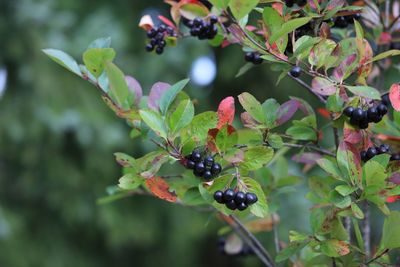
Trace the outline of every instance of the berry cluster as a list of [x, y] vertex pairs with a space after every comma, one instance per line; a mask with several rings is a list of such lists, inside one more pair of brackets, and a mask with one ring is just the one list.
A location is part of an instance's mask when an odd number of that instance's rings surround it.
[[215, 201], [221, 204], [225, 204], [227, 208], [231, 210], [235, 210], [237, 209], [241, 211], [245, 210], [247, 207], [257, 202], [258, 200], [257, 196], [253, 193], [245, 193], [240, 191], [236, 192], [232, 189], [228, 189], [224, 192], [220, 191], [219, 190], [214, 193], [214, 197]]
[[[369, 148], [365, 151], [361, 151], [360, 154], [361, 158], [363, 162], [366, 162], [371, 159], [377, 155], [386, 154], [390, 154], [390, 149], [389, 145], [385, 144], [380, 145], [382, 146], [371, 147]], [[398, 153], [396, 154], [391, 154], [391, 158], [390, 159], [391, 161], [395, 161], [400, 160], [400, 154]]]
[[340, 16], [335, 18], [334, 21], [334, 27], [341, 28], [347, 28], [349, 24], [353, 24], [354, 22], [354, 20], [352, 19], [358, 20], [361, 18], [361, 14], [359, 13], [356, 14], [347, 16]]
[[218, 17], [214, 15], [213, 15], [209, 17], [209, 23], [204, 20], [198, 17], [191, 21], [186, 21], [186, 26], [190, 28], [190, 32], [191, 36], [194, 36], [201, 40], [210, 39], [210, 40], [214, 38], [217, 34], [218, 32], [218, 28], [216, 24], [218, 21]]
[[194, 175], [198, 177], [202, 177], [207, 180], [211, 179], [222, 171], [222, 168], [220, 164], [215, 162], [213, 157], [211, 156], [207, 156], [203, 158], [201, 154], [198, 150], [194, 150], [190, 155], [186, 157], [186, 162], [185, 166], [189, 169], [193, 169], [193, 171]]
[[357, 126], [361, 129], [366, 129], [368, 128], [368, 124], [372, 122], [377, 123], [381, 121], [384, 115], [388, 113], [388, 108], [384, 101], [381, 102], [381, 103], [368, 109], [369, 110], [364, 110], [361, 108], [355, 108], [350, 106], [345, 108], [343, 112], [346, 116], [350, 118], [350, 123], [353, 125]]
[[173, 28], [169, 26], [163, 24], [158, 27], [154, 28], [154, 27], [147, 32], [147, 37], [150, 38], [150, 42], [146, 45], [146, 51], [151, 52], [155, 50], [158, 55], [162, 54], [166, 45], [165, 37], [168, 35], [168, 36], [172, 36], [176, 37], [176, 33], [175, 33]]
[[300, 7], [302, 7], [306, 5], [307, 4], [307, 0], [285, 0], [285, 3], [287, 7], [293, 7], [294, 4], [296, 4]]
[[[232, 256], [241, 256], [254, 255], [254, 251], [246, 244], [243, 244], [243, 245], [240, 251], [234, 254], [229, 254]], [[218, 239], [218, 249], [221, 254], [225, 255], [227, 254], [225, 250], [226, 239], [223, 237], [222, 237]]]
[[253, 65], [258, 65], [262, 63], [263, 61], [263, 60], [260, 55], [259, 53], [253, 52], [249, 52], [245, 54], [245, 61], [248, 62], [255, 64]]

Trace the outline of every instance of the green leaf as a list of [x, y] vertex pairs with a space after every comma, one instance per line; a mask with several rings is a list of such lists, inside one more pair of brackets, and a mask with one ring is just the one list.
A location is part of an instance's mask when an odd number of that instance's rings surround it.
[[236, 144], [237, 144], [238, 136], [237, 132], [235, 131], [231, 133], [229, 133], [228, 128], [231, 126], [227, 125], [224, 125], [218, 132], [215, 141], [217, 147], [220, 152], [225, 152]]
[[142, 184], [143, 180], [142, 178], [131, 173], [127, 173], [129, 174], [126, 174], [122, 177], [119, 179], [119, 183], [118, 186], [123, 189], [128, 190], [132, 190], [137, 188]]
[[364, 38], [364, 31], [360, 23], [356, 20], [354, 20], [354, 24], [356, 32], [357, 39], [363, 40]]
[[259, 0], [230, 0], [229, 7], [232, 13], [237, 20], [240, 20], [251, 12], [253, 8], [255, 8], [259, 2]]
[[290, 137], [296, 140], [303, 140], [308, 141], [308, 140], [312, 141], [317, 140], [317, 134], [314, 129], [304, 126], [291, 126], [288, 130], [287, 128], [286, 134], [292, 136]]
[[294, 47], [294, 54], [293, 56], [300, 60], [305, 58], [309, 55], [312, 48], [316, 43], [320, 42], [321, 39], [318, 37], [313, 37], [315, 38], [305, 35], [296, 40]]
[[363, 167], [363, 179], [366, 183], [367, 186], [374, 185], [376, 185], [383, 188], [385, 185], [385, 181], [387, 177], [387, 174], [385, 169], [382, 165], [377, 162], [373, 160], [369, 160]]
[[377, 100], [381, 99], [379, 91], [378, 92], [375, 88], [368, 86], [348, 86], [346, 85], [345, 87], [354, 94], [360, 96], [372, 99], [376, 99]]
[[238, 97], [239, 101], [245, 110], [257, 121], [261, 123], [265, 123], [265, 118], [262, 106], [260, 102], [253, 96], [246, 92], [241, 94]]
[[184, 79], [173, 85], [166, 91], [164, 92], [159, 101], [159, 107], [162, 114], [166, 114], [167, 111], [169, 107], [175, 98], [182, 89], [186, 86], [189, 81], [189, 79]]
[[362, 186], [361, 182], [362, 178], [361, 160], [358, 151], [351, 145], [343, 141], [340, 143], [339, 148], [337, 152], [337, 160], [339, 168], [343, 174], [347, 174], [347, 177], [351, 180], [352, 184]]
[[353, 213], [354, 216], [358, 219], [364, 219], [364, 214], [362, 210], [360, 209], [356, 203], [351, 203], [351, 209]]
[[70, 71], [82, 77], [82, 74], [80, 69], [77, 63], [71, 56], [64, 52], [59, 50], [53, 49], [43, 49], [42, 51], [54, 61]]
[[347, 196], [351, 194], [352, 193], [358, 189], [356, 187], [352, 187], [348, 185], [339, 185], [335, 187], [335, 190], [340, 194], [343, 196]]
[[204, 17], [208, 15], [210, 13], [209, 12], [208, 8], [201, 4], [193, 3], [187, 3], [180, 6], [179, 11], [184, 17], [190, 20], [192, 20], [197, 17]]
[[111, 45], [111, 37], [103, 37], [95, 40], [88, 46], [88, 49], [95, 48], [109, 48]]
[[262, 105], [263, 111], [265, 115], [265, 121], [267, 128], [271, 128], [275, 127], [276, 124], [276, 120], [278, 115], [278, 111], [280, 106], [278, 102], [274, 99], [270, 98], [272, 99], [267, 99]]
[[270, 31], [270, 34], [274, 34], [273, 33], [278, 31], [284, 23], [284, 21], [283, 17], [279, 14], [277, 10], [271, 7], [265, 7], [263, 11], [263, 19], [266, 25]]
[[116, 152], [118, 153], [114, 153], [114, 155], [116, 158], [116, 160], [121, 166], [126, 167], [135, 168], [137, 167], [136, 160], [132, 157], [124, 153]]
[[282, 137], [277, 134], [268, 134], [267, 139], [268, 144], [272, 147], [276, 149], [282, 148], [284, 144], [283, 141]]
[[272, 158], [274, 153], [273, 149], [268, 147], [262, 146], [258, 146], [256, 147], [252, 147], [247, 149], [245, 152], [244, 156], [245, 160], [241, 165], [241, 167], [246, 169], [249, 170], [255, 170], [259, 169], [268, 163], [269, 163]]
[[222, 9], [226, 9], [228, 7], [230, 0], [209, 0], [210, 4], [211, 3], [218, 8]]
[[271, 44], [273, 43], [281, 37], [288, 34], [298, 28], [308, 23], [312, 18], [310, 17], [301, 17], [303, 18], [298, 18], [290, 20], [289, 21], [284, 23], [279, 31], [273, 33], [269, 40], [270, 45]]
[[327, 256], [332, 257], [338, 257], [346, 255], [351, 252], [350, 251], [349, 246], [346, 242], [334, 239], [329, 239], [331, 240], [326, 240], [321, 242], [320, 246], [321, 248], [321, 252]]
[[354, 231], [357, 241], [358, 245], [362, 252], [363, 250], [364, 252], [364, 243], [360, 228], [357, 220], [353, 218], [352, 219]]
[[318, 160], [317, 159], [317, 164], [324, 170], [331, 175], [332, 175], [333, 178], [340, 180], [344, 180], [344, 179], [343, 175], [336, 162], [327, 158], [323, 158]]
[[309, 243], [309, 241], [303, 242], [305, 241], [297, 241], [293, 242], [289, 242], [291, 243], [285, 248], [280, 251], [279, 252], [275, 259], [276, 262], [281, 262], [288, 259], [292, 256], [296, 254]]
[[167, 133], [164, 121], [162, 117], [156, 112], [152, 110], [140, 110], [140, 115], [142, 119], [156, 134], [165, 139], [167, 138]]
[[202, 142], [207, 138], [207, 136], [209, 129], [215, 128], [218, 120], [217, 113], [212, 111], [208, 111], [199, 114], [195, 116], [194, 117], [192, 121], [188, 127], [189, 129], [187, 138], [193, 140], [197, 141]]
[[400, 212], [398, 211], [392, 211], [389, 216], [385, 219], [383, 229], [382, 244], [385, 248], [390, 249], [400, 248]]
[[369, 63], [383, 59], [387, 57], [400, 55], [400, 50], [389, 50], [379, 54], [372, 58], [370, 62], [367, 63]]
[[239, 188], [245, 192], [249, 192], [253, 193], [257, 195], [258, 201], [254, 204], [250, 205], [250, 212], [254, 215], [258, 217], [264, 217], [268, 215], [268, 207], [265, 194], [264, 193], [260, 185], [257, 181], [253, 179], [248, 177], [241, 178], [242, 183], [238, 184]]
[[182, 101], [171, 115], [169, 119], [169, 127], [173, 134], [176, 133], [183, 128], [188, 125], [189, 125], [192, 120], [194, 116], [194, 107], [192, 101], [188, 99], [189, 100]]
[[343, 196], [338, 193], [339, 192], [332, 190], [334, 191], [331, 191], [329, 196], [330, 200], [330, 202], [334, 204], [336, 207], [341, 208], [346, 208], [350, 206], [351, 204], [351, 200], [350, 196]]
[[123, 73], [116, 65], [111, 62], [106, 62], [105, 66], [105, 70], [109, 81], [110, 90], [110, 94], [119, 106], [125, 110], [129, 109], [128, 98], [130, 94], [129, 91], [127, 84], [125, 80], [125, 77]]
[[104, 67], [106, 62], [112, 62], [115, 57], [116, 54], [113, 48], [92, 48], [87, 50], [86, 50], [83, 55], [83, 61], [90, 73], [97, 78], [103, 73]]

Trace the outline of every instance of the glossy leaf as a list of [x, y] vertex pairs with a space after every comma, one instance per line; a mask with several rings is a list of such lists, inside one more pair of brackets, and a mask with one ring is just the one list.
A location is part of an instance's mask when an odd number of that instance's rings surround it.
[[239, 101], [245, 110], [256, 120], [260, 123], [264, 123], [265, 121], [265, 115], [264, 115], [261, 103], [253, 96], [247, 92], [240, 94], [238, 97]]
[[253, 8], [255, 8], [259, 2], [259, 0], [230, 0], [229, 7], [232, 13], [236, 19], [240, 20], [251, 12]]
[[221, 129], [220, 128], [227, 124], [231, 124], [232, 123], [234, 118], [235, 112], [234, 98], [232, 97], [227, 97], [220, 102], [218, 109], [218, 123], [217, 128]]
[[43, 49], [42, 51], [54, 61], [70, 71], [78, 75], [78, 76], [82, 76], [81, 70], [80, 69], [77, 63], [71, 56], [64, 52], [60, 50], [52, 49]]
[[130, 94], [129, 91], [127, 84], [125, 80], [125, 77], [123, 73], [116, 65], [111, 62], [106, 62], [105, 67], [105, 71], [107, 75], [109, 81], [110, 93], [113, 98], [116, 102], [122, 109], [126, 110], [129, 108], [128, 101], [127, 101]]
[[356, 95], [372, 99], [376, 99], [379, 100], [380, 98], [380, 93], [375, 88], [367, 86], [347, 86], [346, 84], [346, 88], [351, 92]]
[[166, 139], [167, 137], [167, 132], [164, 121], [160, 114], [152, 110], [140, 110], [140, 115], [143, 121], [158, 135]]
[[176, 133], [183, 128], [188, 125], [189, 125], [192, 120], [194, 116], [194, 108], [193, 104], [191, 100], [187, 100], [180, 102], [180, 103], [176, 109], [171, 115], [169, 119], [169, 126], [172, 133]]
[[260, 185], [257, 181], [253, 179], [248, 177], [245, 177], [241, 179], [243, 183], [239, 184], [239, 188], [246, 192], [250, 192], [256, 194], [258, 199], [258, 201], [254, 204], [250, 205], [250, 212], [254, 215], [258, 217], [262, 217], [262, 218], [268, 215], [268, 207], [265, 195]]
[[115, 57], [116, 54], [113, 48], [92, 48], [87, 50], [86, 50], [83, 55], [83, 61], [87, 68], [93, 76], [97, 78], [103, 73], [105, 65], [108, 62], [112, 62]]
[[164, 92], [159, 100], [159, 107], [162, 114], [166, 114], [167, 111], [169, 107], [178, 94], [178, 93], [182, 91], [184, 87], [188, 84], [189, 80], [190, 79], [184, 79], [173, 85]]

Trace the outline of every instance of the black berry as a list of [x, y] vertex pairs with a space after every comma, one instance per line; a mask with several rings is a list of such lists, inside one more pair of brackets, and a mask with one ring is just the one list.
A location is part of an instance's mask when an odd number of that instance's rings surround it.
[[344, 113], [347, 117], [351, 117], [354, 110], [354, 108], [350, 106], [346, 107], [343, 111], [343, 115]]
[[207, 156], [204, 160], [204, 164], [207, 166], [212, 166], [212, 165], [214, 162], [214, 158], [211, 156]]
[[253, 193], [246, 193], [246, 198], [245, 202], [248, 206], [249, 205], [256, 203], [258, 200], [257, 196]]
[[376, 148], [376, 149], [379, 155], [380, 154], [384, 154], [388, 152], [388, 150], [386, 146], [384, 145], [382, 145]]
[[237, 204], [243, 203], [246, 199], [246, 194], [242, 192], [238, 191], [236, 194], [234, 199]]
[[287, 7], [293, 7], [294, 3], [294, 0], [285, 0], [285, 3]]
[[196, 164], [195, 162], [191, 160], [187, 160], [186, 165], [187, 168], [190, 169], [194, 169], [194, 168]]
[[369, 149], [368, 147], [367, 154], [367, 158], [370, 159], [377, 155], [378, 153], [375, 147], [370, 147]]
[[218, 17], [214, 15], [213, 15], [211, 16], [210, 17], [210, 23], [215, 24], [218, 22]]
[[301, 73], [301, 68], [299, 66], [295, 66], [290, 70], [290, 74], [294, 77], [296, 78], [300, 77]]
[[227, 208], [231, 210], [235, 210], [237, 207], [237, 206], [234, 200], [229, 200], [231, 201], [227, 201], [225, 204]]
[[195, 150], [196, 151], [193, 151], [190, 157], [192, 161], [196, 162], [196, 163], [201, 161], [201, 155], [199, 151]]
[[382, 103], [378, 105], [377, 108], [378, 113], [383, 116], [386, 114], [387, 114], [388, 110], [388, 107], [384, 104]]
[[306, 5], [307, 4], [307, 0], [297, 0], [296, 2], [299, 7], [302, 7]]
[[203, 178], [207, 180], [209, 180], [213, 177], [212, 173], [208, 170], [206, 170], [203, 175]]
[[221, 191], [219, 190], [215, 192], [214, 195], [214, 200], [218, 203], [223, 204], [224, 202], [224, 193]]
[[235, 192], [231, 189], [227, 189], [224, 193], [224, 194], [223, 198], [225, 202], [231, 201], [232, 199], [232, 202], [235, 196]]
[[194, 174], [197, 176], [201, 176], [203, 175], [205, 171], [205, 167], [204, 163], [200, 162], [199, 162], [197, 163], [196, 164], [194, 170]]
[[346, 28], [348, 26], [348, 22], [346, 18], [342, 16], [338, 17], [335, 20], [334, 26], [340, 28]]
[[237, 205], [237, 209], [241, 211], [245, 210], [248, 206], [246, 203], [242, 202], [238, 204]]
[[357, 122], [362, 121], [360, 120], [364, 117], [364, 113], [362, 109], [360, 108], [355, 108], [352, 114], [352, 118], [350, 118]]
[[256, 65], [258, 65], [262, 63], [263, 61], [263, 59], [262, 59], [260, 54], [253, 52], [249, 52], [245, 54], [245, 61], [252, 63]]
[[361, 153], [360, 151], [360, 156], [362, 161], [364, 161], [364, 162], [368, 160], [367, 153], [366, 151], [362, 151]]
[[222, 168], [220, 164], [216, 163], [213, 163], [211, 167], [211, 172], [213, 175], [217, 175], [221, 172]]
[[392, 161], [399, 161], [400, 159], [400, 154], [393, 154], [390, 159]]
[[381, 101], [382, 99], [382, 104], [386, 105], [388, 108], [391, 104], [389, 96], [389, 94], [384, 94], [383, 96], [382, 94]]
[[378, 111], [376, 107], [372, 107], [367, 110], [368, 121], [369, 120], [371, 122], [376, 122], [380, 117], [380, 113], [379, 115]]

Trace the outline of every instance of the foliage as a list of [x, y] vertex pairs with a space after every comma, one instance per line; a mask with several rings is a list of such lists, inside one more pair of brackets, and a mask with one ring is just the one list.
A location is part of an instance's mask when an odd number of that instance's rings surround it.
[[[67, 69], [93, 84], [99, 89], [106, 104], [133, 129], [133, 138], [145, 137], [157, 145], [157, 150], [137, 158], [121, 153], [116, 154], [117, 161], [123, 168], [124, 175], [119, 179], [119, 189], [113, 191], [111, 198], [136, 194], [148, 194], [180, 205], [210, 207], [228, 221], [231, 214], [250, 221], [269, 217], [279, 211], [269, 208], [274, 196], [285, 188], [293, 188], [300, 180], [281, 169], [277, 180], [265, 174], [273, 163], [281, 160], [288, 147], [301, 149], [294, 159], [310, 168], [317, 167], [324, 171], [325, 176], [311, 176], [307, 178], [310, 191], [306, 196], [314, 205], [310, 212], [310, 233], [291, 232], [288, 243], [275, 257], [276, 262], [289, 260], [296, 264], [313, 265], [316, 261], [323, 266], [334, 264], [357, 266], [378, 261], [390, 250], [399, 249], [400, 243], [397, 226], [400, 222], [398, 213], [391, 210], [386, 203], [388, 198], [399, 195], [400, 161], [385, 153], [365, 160], [359, 153], [392, 138], [398, 142], [399, 130], [399, 87], [397, 83], [390, 88], [389, 103], [395, 110], [381, 122], [365, 128], [355, 126], [342, 112], [348, 106], [369, 108], [381, 101], [380, 76], [384, 75], [382, 60], [391, 67], [391, 56], [399, 55], [400, 51], [394, 49], [375, 54], [371, 45], [388, 46], [381, 41], [383, 33], [389, 32], [389, 24], [382, 24], [380, 30], [370, 31], [366, 22], [353, 21], [354, 26], [343, 29], [335, 28], [334, 20], [366, 12], [361, 7], [349, 5], [343, 1], [309, 1], [305, 7], [289, 7], [279, 2], [233, 0], [229, 1], [209, 1], [214, 5], [211, 9], [201, 1], [170, 1], [172, 22], [163, 16], [161, 20], [178, 31], [178, 38], [186, 35], [179, 22], [199, 17], [206, 19], [212, 14], [218, 15], [219, 33], [211, 43], [225, 47], [231, 44], [239, 44], [244, 50], [261, 54], [264, 61], [270, 63], [273, 70], [280, 72], [278, 82], [285, 77], [293, 66], [300, 67], [302, 74], [311, 77], [310, 85], [292, 74], [287, 75], [304, 85], [305, 89], [317, 97], [326, 107], [318, 111], [330, 121], [326, 126], [318, 125], [316, 109], [302, 99], [293, 97], [281, 104], [271, 98], [260, 101], [246, 91], [237, 98], [244, 111], [240, 114], [241, 124], [234, 123], [235, 109], [235, 98], [230, 96], [222, 100], [217, 110], [195, 114], [195, 104], [183, 90], [190, 80], [186, 79], [172, 85], [160, 82], [153, 85], [148, 96], [143, 96], [142, 87], [133, 77], [126, 76], [113, 61], [116, 54], [107, 38], [95, 40], [83, 54], [83, 64], [79, 64], [64, 52], [52, 49], [43, 50], [49, 57]], [[203, 181], [185, 169], [187, 156], [195, 149], [211, 155], [222, 164], [223, 172], [212, 181]], [[212, 197], [214, 191], [231, 188], [256, 194], [259, 200], [246, 211], [232, 211], [216, 203]], [[375, 252], [371, 257], [370, 238], [366, 230], [360, 231], [358, 224], [361, 219], [368, 225], [368, 205], [375, 206], [386, 216], [380, 246], [373, 247]], [[332, 129], [336, 143], [335, 149], [322, 147], [322, 127]], [[140, 25], [147, 30], [155, 24], [146, 17]], [[177, 166], [174, 174], [163, 174], [171, 163]], [[312, 31], [299, 37], [298, 31], [308, 25]], [[249, 15], [257, 17], [256, 27], [252, 24]], [[357, 243], [353, 241], [351, 228], [354, 228]], [[240, 70], [241, 75], [250, 68]], [[335, 39], [333, 33], [341, 37]]]

